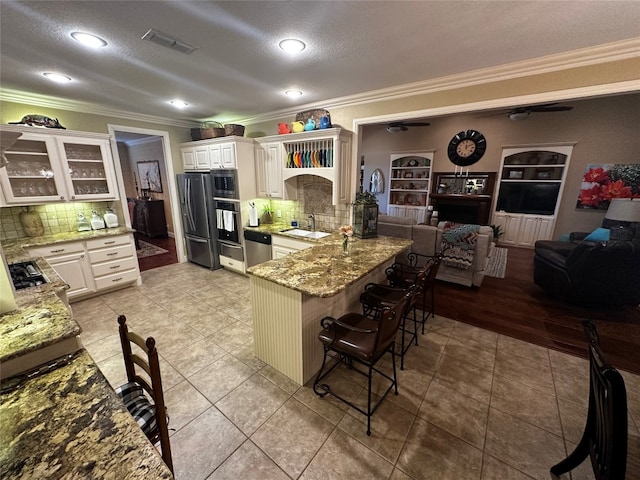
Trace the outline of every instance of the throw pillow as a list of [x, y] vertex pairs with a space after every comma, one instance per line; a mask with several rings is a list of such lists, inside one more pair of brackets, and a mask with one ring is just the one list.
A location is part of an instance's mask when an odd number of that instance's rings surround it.
[[608, 241], [610, 237], [610, 233], [609, 229], [598, 227], [583, 239], [589, 241]]

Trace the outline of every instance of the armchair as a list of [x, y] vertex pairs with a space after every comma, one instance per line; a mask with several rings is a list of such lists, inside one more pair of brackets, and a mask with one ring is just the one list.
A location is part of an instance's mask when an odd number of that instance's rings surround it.
[[536, 242], [534, 260], [534, 283], [554, 297], [584, 306], [593, 307], [620, 307], [624, 305], [638, 305], [640, 301], [640, 240], [616, 242], [596, 242], [584, 241], [574, 244], [567, 242], [550, 242], [542, 241]]

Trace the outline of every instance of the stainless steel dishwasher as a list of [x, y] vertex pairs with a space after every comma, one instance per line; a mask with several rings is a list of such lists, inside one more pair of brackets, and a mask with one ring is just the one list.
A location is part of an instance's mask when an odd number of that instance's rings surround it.
[[246, 261], [246, 268], [271, 260], [272, 256], [272, 248], [271, 250], [272, 239], [271, 234], [253, 231], [254, 230], [244, 230]]

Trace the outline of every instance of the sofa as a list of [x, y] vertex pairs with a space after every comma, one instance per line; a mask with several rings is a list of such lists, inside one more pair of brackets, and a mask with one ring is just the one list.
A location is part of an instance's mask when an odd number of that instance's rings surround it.
[[[441, 249], [442, 235], [445, 222], [440, 222], [437, 227], [418, 223], [415, 219], [379, 214], [378, 219], [378, 234], [382, 235], [406, 238], [414, 240], [410, 252], [431, 256]], [[494, 248], [493, 239], [493, 230], [488, 226], [481, 226], [477, 237], [475, 254], [470, 268], [466, 269], [448, 265], [444, 262], [441, 264], [436, 279], [462, 285], [479, 287], [482, 283], [487, 265]], [[397, 261], [406, 263], [406, 255], [397, 257]]]

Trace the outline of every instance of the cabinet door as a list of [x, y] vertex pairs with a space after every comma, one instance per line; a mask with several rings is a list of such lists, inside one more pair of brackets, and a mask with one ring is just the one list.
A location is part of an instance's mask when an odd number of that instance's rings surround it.
[[221, 162], [222, 168], [237, 168], [236, 153], [236, 147], [234, 143], [229, 143], [220, 145], [221, 157]]
[[0, 169], [0, 181], [4, 195], [4, 204], [36, 204], [67, 199], [64, 177], [69, 175], [64, 172], [60, 160], [55, 138], [49, 135], [41, 135], [24, 133], [10, 149], [5, 152], [8, 162], [6, 168]]
[[406, 209], [405, 207], [401, 207], [389, 205], [388, 208], [388, 215], [393, 216], [404, 217], [405, 215]]
[[519, 237], [517, 242], [518, 246], [529, 247], [533, 247], [539, 230], [540, 222], [540, 218], [536, 217], [522, 217], [520, 223], [520, 230]]
[[424, 209], [418, 208], [413, 208], [407, 207], [405, 210], [405, 217], [415, 219], [418, 223], [422, 223], [424, 220], [423, 221], [424, 215]]
[[274, 198], [283, 198], [283, 181], [282, 172], [283, 168], [281, 143], [265, 144], [267, 162], [266, 167], [267, 186], [268, 188], [267, 192], [269, 197]]
[[504, 233], [500, 240], [501, 244], [516, 246], [519, 240], [520, 222], [520, 218], [521, 217], [507, 214], [496, 213], [494, 216], [494, 223], [501, 226]]
[[255, 160], [256, 182], [257, 195], [261, 197], [268, 197], [269, 188], [267, 174], [267, 157], [266, 146], [261, 145], [257, 145], [255, 149]]
[[90, 200], [108, 200], [117, 198], [117, 188], [110, 146], [108, 140], [88, 138], [62, 137], [56, 137], [63, 170], [66, 174], [64, 177], [71, 200], [85, 201]]
[[66, 292], [68, 298], [71, 299], [77, 296], [95, 291], [93, 283], [93, 277], [89, 263], [84, 252], [65, 255], [45, 259], [56, 272], [70, 287]]
[[297, 251], [299, 250], [291, 248], [290, 248], [282, 246], [273, 245], [272, 248], [272, 257], [273, 259], [277, 259], [282, 258], [288, 255]]
[[551, 240], [553, 236], [553, 230], [555, 223], [555, 217], [549, 217], [545, 216], [540, 218], [538, 232], [536, 240]]
[[209, 149], [209, 156], [210, 164], [211, 168], [222, 168], [222, 153], [220, 145], [212, 145], [208, 147]]
[[182, 155], [183, 169], [186, 171], [190, 171], [195, 170], [196, 166], [195, 157], [195, 148], [184, 148], [180, 150]]
[[209, 170], [211, 166], [210, 163], [209, 147], [206, 146], [194, 147], [195, 167], [196, 170]]

